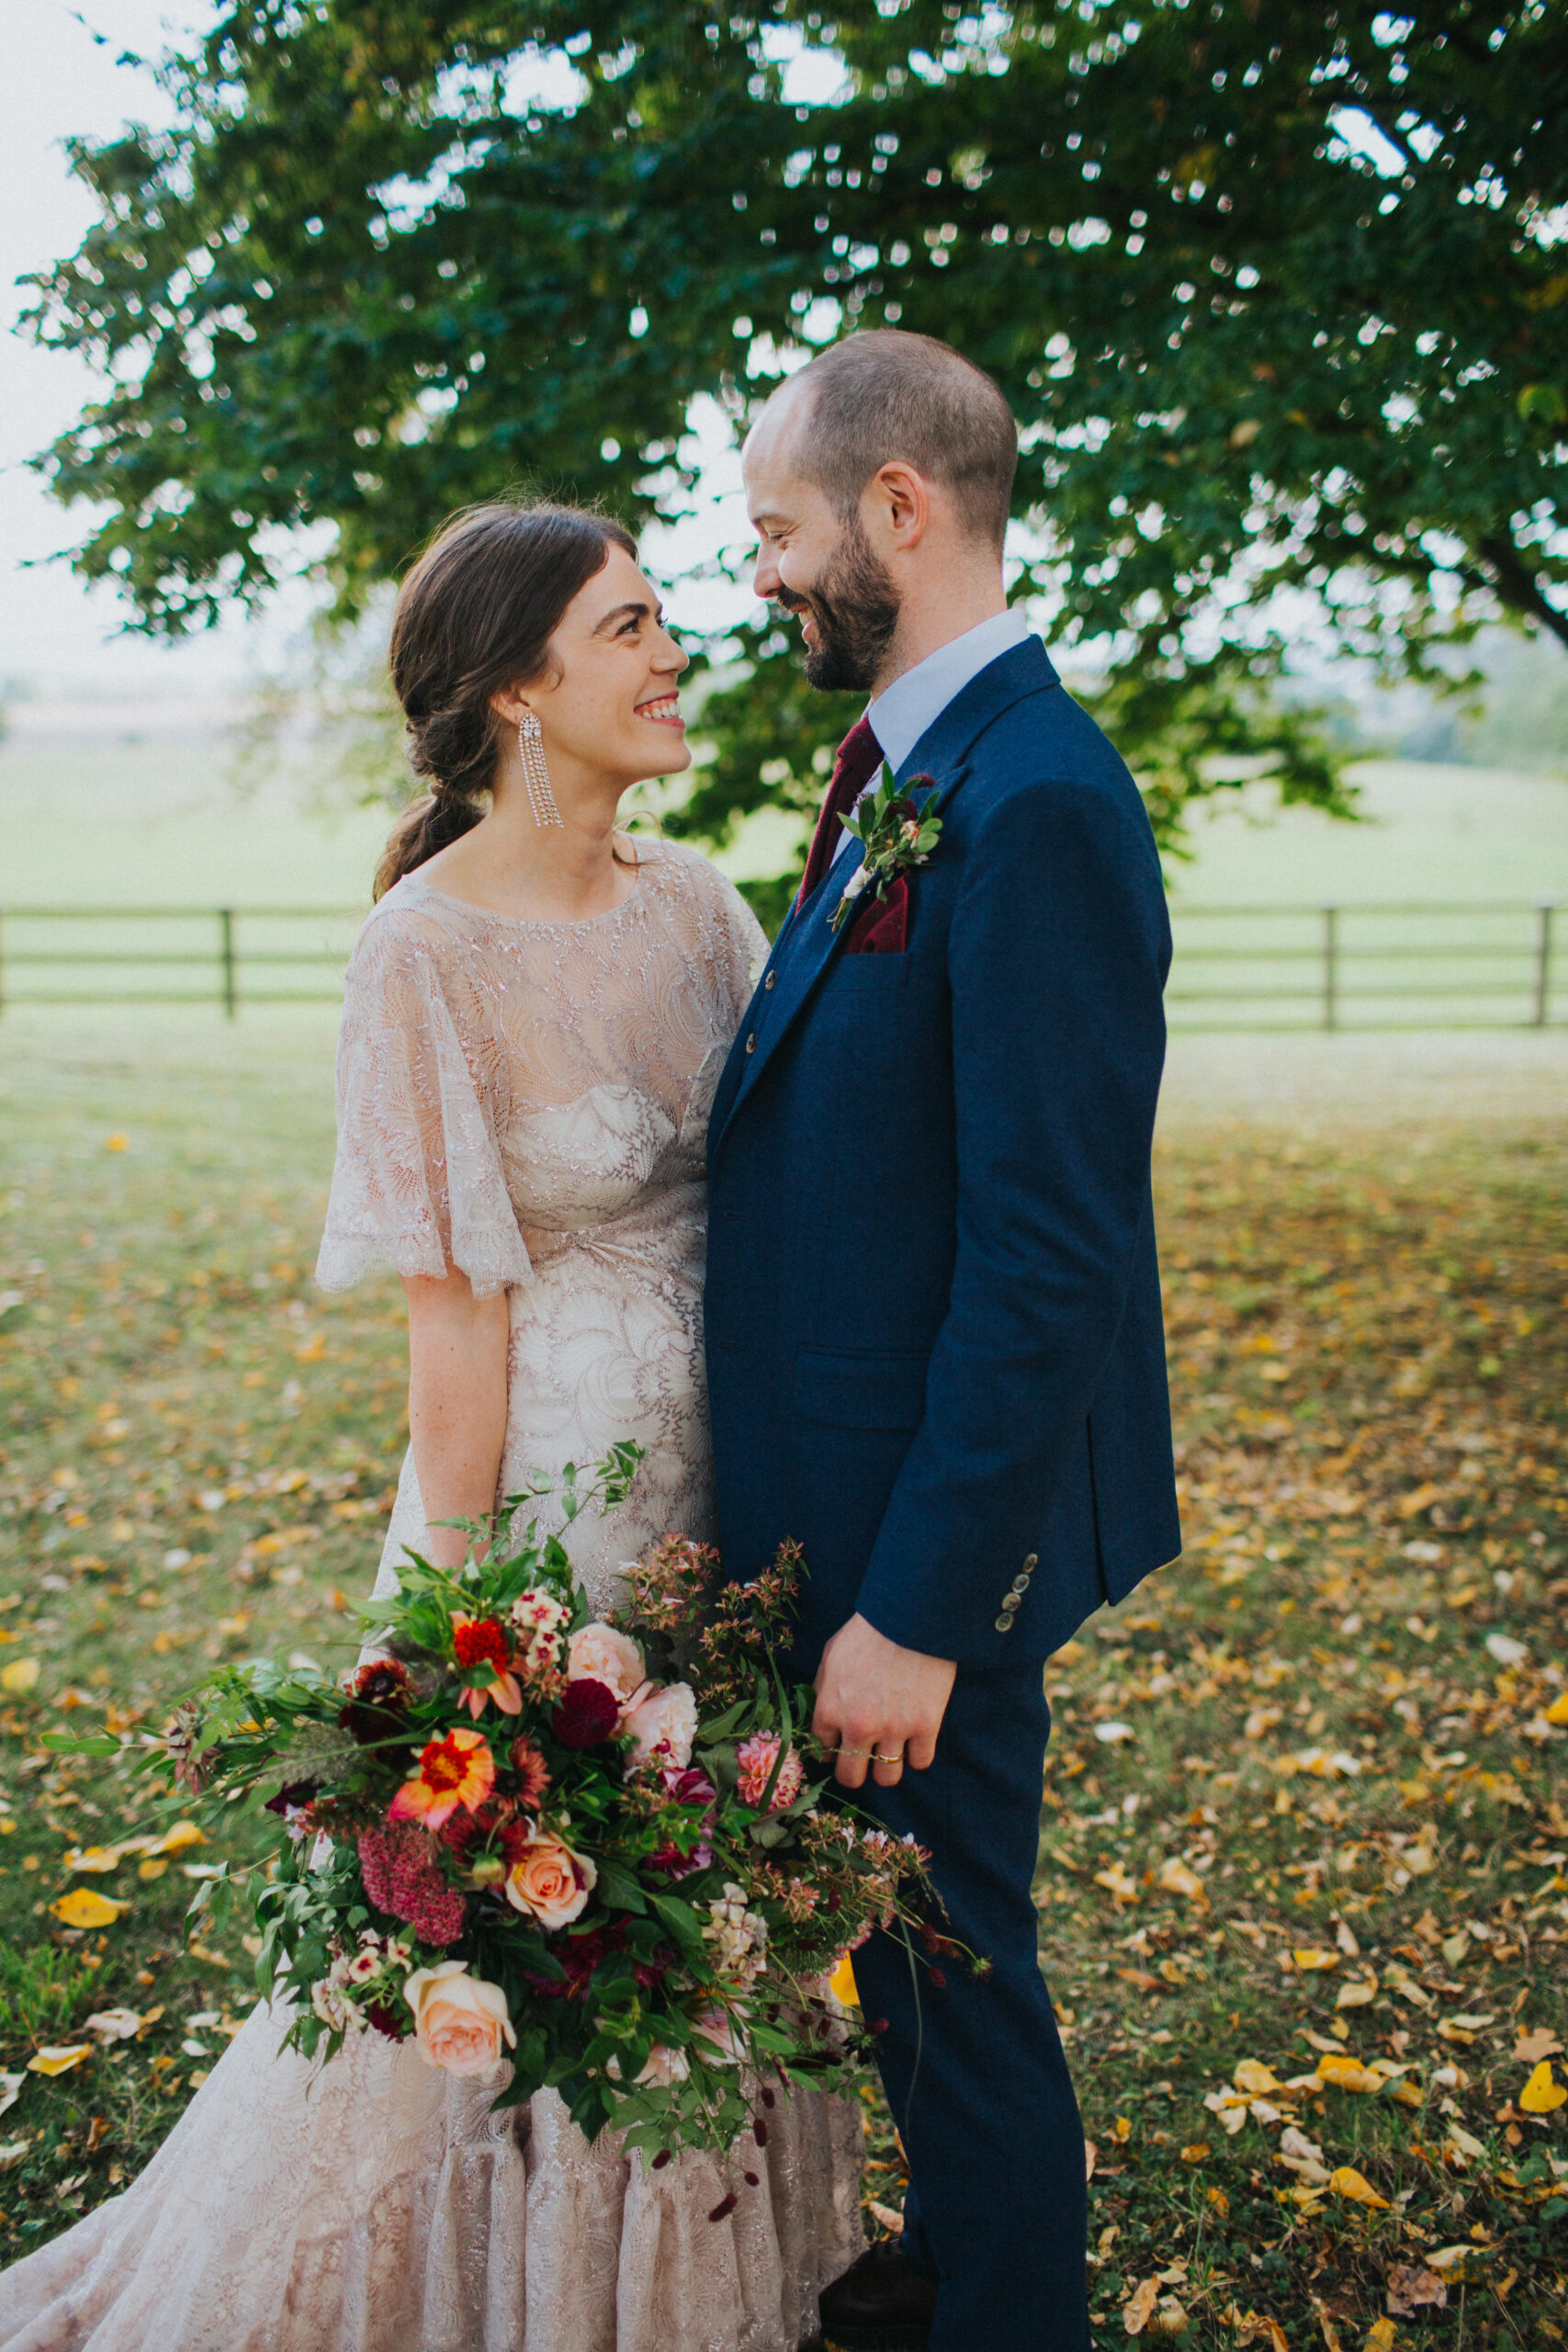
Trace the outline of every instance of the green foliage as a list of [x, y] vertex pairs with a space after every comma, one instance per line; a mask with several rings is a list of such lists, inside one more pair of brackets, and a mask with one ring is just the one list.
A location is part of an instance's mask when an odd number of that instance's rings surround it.
[[[1111, 664], [1103, 700], [1169, 841], [1216, 748], [1268, 759], [1286, 797], [1345, 806], [1321, 725], [1271, 700], [1292, 627], [1277, 592], [1301, 591], [1326, 609], [1337, 642], [1399, 675], [1445, 676], [1441, 658], [1497, 614], [1568, 643], [1562, 503], [1568, 288], [1557, 223], [1568, 194], [1568, 45], [1546, 0], [1439, 0], [1411, 17], [1288, 1], [1022, 6], [966, 17], [940, 0], [848, 10], [831, 26], [791, 3], [718, 15], [692, 2], [328, 0], [235, 0], [209, 38], [164, 69], [175, 125], [74, 150], [105, 215], [77, 254], [40, 279], [39, 332], [114, 368], [118, 385], [47, 458], [57, 490], [107, 508], [75, 556], [86, 576], [118, 578], [144, 629], [175, 634], [262, 596], [297, 559], [297, 526], [331, 526], [325, 568], [344, 615], [405, 562], [445, 511], [522, 481], [604, 499], [637, 521], [678, 487], [677, 449], [692, 396], [724, 386], [739, 410], [767, 390], [787, 347], [889, 322], [948, 338], [997, 375], [1025, 430], [1016, 511], [1035, 526], [1029, 580], [1054, 603], [1055, 642]], [[808, 806], [818, 752], [843, 729], [770, 625], [743, 642], [755, 668], [708, 701], [714, 747], [683, 824], [716, 839], [759, 800]], [[839, 47], [849, 74], [839, 103], [786, 104], [780, 61], [790, 37]], [[553, 111], [516, 95], [537, 51], [571, 57], [579, 96]]]

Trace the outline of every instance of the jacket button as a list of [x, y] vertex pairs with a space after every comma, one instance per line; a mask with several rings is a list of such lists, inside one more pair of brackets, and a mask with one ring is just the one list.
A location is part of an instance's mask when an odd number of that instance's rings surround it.
[[755, 1051], [757, 1041], [756, 1035], [753, 1031], [747, 1038], [745, 1050], [748, 1055], [751, 1054]]
[[1011, 1589], [1013, 1595], [1021, 1597], [1027, 1591], [1030, 1581], [1029, 1574], [1025, 1572], [1013, 1578]]
[[777, 975], [775, 970], [771, 970], [767, 973], [764, 982], [764, 990], [771, 991], [775, 987]]
[[1022, 1596], [1015, 1589], [1005, 1595], [1001, 1603], [1002, 1611], [1010, 1615], [1016, 1613], [1022, 1604]]
[[1021, 1572], [1026, 1576], [1031, 1575], [1038, 1565], [1038, 1555], [1032, 1552], [1025, 1556], [1021, 1564]]
[[995, 1621], [995, 1630], [1000, 1633], [1005, 1633], [1012, 1629], [1014, 1619], [1012, 1615], [1004, 1613], [998, 1616]]

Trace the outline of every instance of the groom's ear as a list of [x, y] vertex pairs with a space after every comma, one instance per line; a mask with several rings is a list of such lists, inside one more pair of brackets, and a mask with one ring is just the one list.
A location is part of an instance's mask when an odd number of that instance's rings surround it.
[[862, 519], [873, 546], [883, 558], [914, 549], [927, 534], [931, 517], [931, 487], [927, 478], [905, 460], [891, 460], [879, 469], [862, 493]]

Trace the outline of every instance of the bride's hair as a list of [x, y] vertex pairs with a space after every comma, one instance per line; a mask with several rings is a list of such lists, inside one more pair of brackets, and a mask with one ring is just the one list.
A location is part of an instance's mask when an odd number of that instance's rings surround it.
[[474, 506], [448, 520], [401, 583], [393, 618], [389, 660], [392, 684], [405, 715], [410, 766], [430, 787], [403, 811], [388, 842], [375, 876], [375, 898], [479, 821], [493, 780], [504, 727], [491, 707], [491, 695], [545, 673], [549, 639], [572, 599], [602, 568], [613, 545], [637, 556], [636, 543], [621, 525], [603, 514], [558, 503], [498, 503]]

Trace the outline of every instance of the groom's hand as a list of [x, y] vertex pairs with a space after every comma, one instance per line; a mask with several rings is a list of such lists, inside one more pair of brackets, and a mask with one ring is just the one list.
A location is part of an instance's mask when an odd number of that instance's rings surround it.
[[856, 1613], [827, 1645], [816, 1678], [817, 1702], [812, 1730], [827, 1749], [837, 1749], [836, 1779], [846, 1788], [861, 1788], [870, 1769], [877, 1785], [896, 1785], [906, 1763], [919, 1770], [931, 1766], [957, 1664], [899, 1646]]

